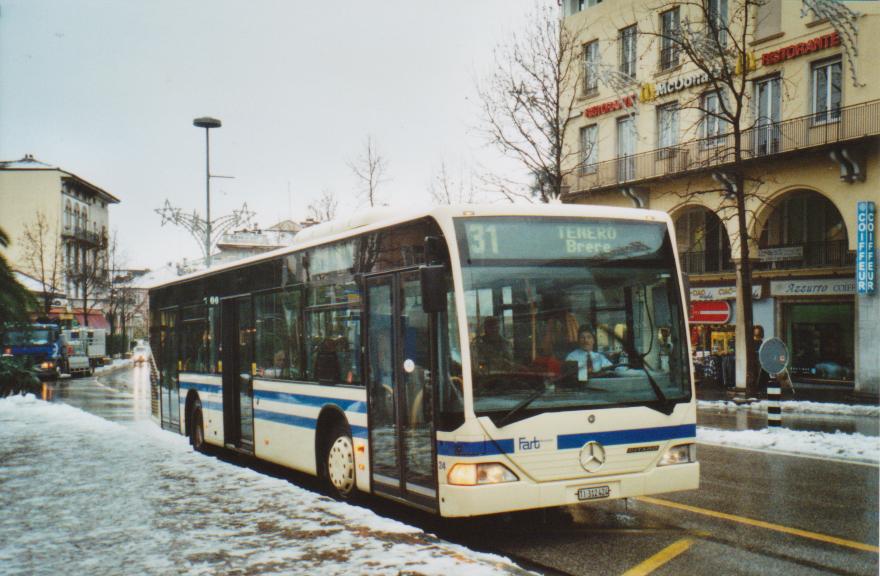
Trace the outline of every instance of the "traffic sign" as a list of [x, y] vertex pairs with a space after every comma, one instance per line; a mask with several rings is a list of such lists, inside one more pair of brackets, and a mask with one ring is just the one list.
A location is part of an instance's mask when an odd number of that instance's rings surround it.
[[731, 317], [731, 307], [729, 301], [719, 300], [713, 301], [696, 301], [691, 303], [689, 319], [690, 323], [713, 324], [725, 324], [729, 322]]
[[781, 339], [777, 338], [771, 338], [763, 342], [759, 350], [759, 360], [762, 367], [766, 372], [774, 376], [784, 371], [788, 365], [789, 359], [789, 355], [787, 347]]

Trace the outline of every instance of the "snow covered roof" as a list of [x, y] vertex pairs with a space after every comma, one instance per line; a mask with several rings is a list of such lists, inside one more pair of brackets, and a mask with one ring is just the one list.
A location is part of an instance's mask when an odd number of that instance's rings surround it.
[[35, 159], [32, 154], [26, 154], [22, 159], [7, 161], [0, 161], [0, 170], [53, 170], [61, 172], [64, 178], [69, 178], [91, 190], [104, 199], [107, 203], [120, 203], [119, 199], [105, 190], [70, 172], [57, 167]]

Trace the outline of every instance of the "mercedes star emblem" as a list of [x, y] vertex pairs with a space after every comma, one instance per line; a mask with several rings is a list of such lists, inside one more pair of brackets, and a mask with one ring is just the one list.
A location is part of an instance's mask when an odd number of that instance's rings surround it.
[[604, 465], [606, 458], [606, 454], [604, 449], [601, 444], [595, 441], [590, 441], [583, 446], [580, 452], [579, 459], [581, 466], [588, 472], [596, 472]]

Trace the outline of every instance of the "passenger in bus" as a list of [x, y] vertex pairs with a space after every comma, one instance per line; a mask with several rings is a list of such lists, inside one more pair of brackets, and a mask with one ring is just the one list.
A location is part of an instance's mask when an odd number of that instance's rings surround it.
[[578, 364], [578, 381], [586, 381], [593, 375], [613, 368], [613, 364], [601, 353], [594, 351], [595, 343], [595, 336], [591, 327], [587, 325], [582, 325], [578, 331], [578, 341], [579, 347], [568, 354], [565, 361], [576, 361]]
[[483, 324], [483, 334], [475, 340], [476, 365], [479, 372], [484, 373], [504, 371], [510, 371], [512, 367], [512, 356], [509, 344], [500, 332], [500, 323], [496, 317], [491, 316], [484, 319]]

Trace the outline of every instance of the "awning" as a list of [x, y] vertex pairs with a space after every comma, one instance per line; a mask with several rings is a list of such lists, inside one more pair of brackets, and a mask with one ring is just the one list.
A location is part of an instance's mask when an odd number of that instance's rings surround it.
[[[107, 329], [109, 330], [110, 326], [109, 323], [102, 312], [90, 312], [88, 315], [88, 328]], [[86, 327], [85, 315], [81, 313], [74, 313], [74, 317], [81, 327]]]

